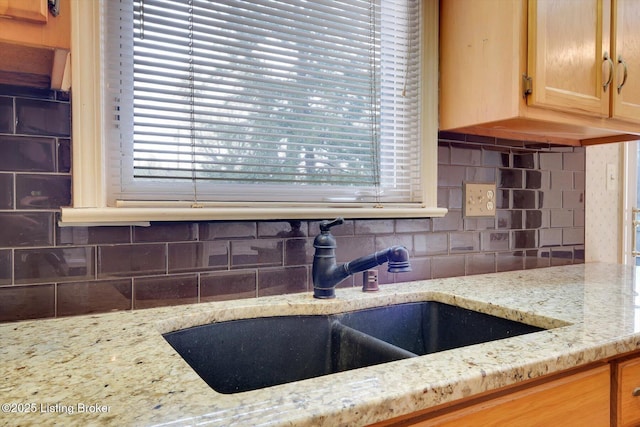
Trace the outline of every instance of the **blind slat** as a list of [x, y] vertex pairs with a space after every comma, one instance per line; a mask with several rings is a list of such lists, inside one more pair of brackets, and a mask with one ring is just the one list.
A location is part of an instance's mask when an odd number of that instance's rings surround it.
[[[110, 157], [110, 186], [116, 198], [135, 201], [149, 189], [150, 197], [171, 200], [192, 196], [214, 201], [236, 200], [246, 194], [253, 201], [315, 201], [348, 195], [351, 199], [374, 195], [378, 201], [419, 202], [420, 148], [420, 0], [314, 0], [191, 0], [122, 0], [105, 3], [107, 75], [109, 138], [122, 155]], [[326, 186], [326, 196], [306, 190], [307, 186]], [[167, 193], [159, 194], [156, 182], [163, 182]], [[280, 189], [262, 192], [259, 187]], [[180, 183], [192, 182], [191, 190]]]

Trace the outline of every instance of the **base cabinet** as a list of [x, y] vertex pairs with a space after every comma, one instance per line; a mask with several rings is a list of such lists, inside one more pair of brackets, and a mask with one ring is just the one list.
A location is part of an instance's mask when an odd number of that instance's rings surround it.
[[433, 410], [376, 424], [375, 426], [455, 427], [464, 426], [512, 426], [525, 427], [529, 426], [598, 427], [610, 426], [611, 420], [610, 394], [611, 390], [611, 369], [609, 364], [600, 364], [590, 369], [550, 376], [550, 378], [538, 380], [526, 385], [517, 386], [459, 403], [447, 408]]
[[610, 421], [609, 389], [610, 385], [610, 375], [608, 366], [601, 367], [555, 380], [483, 402], [455, 412], [412, 424], [414, 426], [438, 426], [447, 427], [470, 426], [501, 426], [512, 425], [521, 427], [534, 426], [574, 426], [578, 427], [589, 426], [608, 426]]
[[614, 364], [614, 382], [613, 407], [616, 423], [616, 427], [636, 426], [640, 425], [640, 356]]
[[583, 368], [552, 375], [528, 382], [415, 413], [374, 424], [377, 427], [397, 426], [434, 427], [484, 426], [513, 426], [524, 427], [531, 426], [596, 427], [600, 426], [623, 427], [640, 426], [640, 353], [636, 352]]

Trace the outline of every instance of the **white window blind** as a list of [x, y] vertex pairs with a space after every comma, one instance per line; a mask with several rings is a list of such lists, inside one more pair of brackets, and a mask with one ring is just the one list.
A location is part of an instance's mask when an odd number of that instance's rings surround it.
[[104, 1], [105, 108], [107, 120], [108, 183], [111, 203], [119, 200], [312, 202], [341, 203], [421, 203], [420, 152], [420, 0], [119, 0]]

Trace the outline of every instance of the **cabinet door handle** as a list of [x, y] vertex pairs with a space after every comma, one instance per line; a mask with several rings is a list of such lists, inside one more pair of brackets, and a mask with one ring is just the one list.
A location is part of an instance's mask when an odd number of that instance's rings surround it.
[[608, 87], [611, 83], [613, 78], [614, 70], [614, 64], [608, 53], [609, 52], [604, 52], [603, 61], [608, 63], [609, 65], [609, 75], [607, 80], [603, 85], [603, 91], [607, 92], [606, 91]]
[[632, 395], [636, 397], [640, 396], [640, 387], [636, 387], [632, 392]]
[[59, 0], [48, 0], [48, 7], [51, 14], [55, 17], [59, 16], [60, 10]]
[[620, 95], [622, 87], [625, 85], [627, 78], [628, 72], [628, 68], [626, 63], [623, 59], [621, 55], [619, 55], [618, 58], [618, 64], [622, 64], [623, 66], [623, 79], [621, 83], [617, 86], [617, 91]]

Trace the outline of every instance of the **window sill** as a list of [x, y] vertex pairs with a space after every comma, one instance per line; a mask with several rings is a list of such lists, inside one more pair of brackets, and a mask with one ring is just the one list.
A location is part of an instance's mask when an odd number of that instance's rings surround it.
[[131, 225], [148, 226], [153, 221], [198, 221], [221, 220], [279, 220], [302, 219], [326, 219], [341, 216], [345, 218], [413, 218], [442, 217], [447, 213], [447, 209], [443, 208], [417, 207], [314, 207], [293, 207], [289, 206], [269, 207], [226, 206], [222, 207], [186, 207], [116, 207], [94, 208], [62, 208], [59, 226], [86, 226]]

